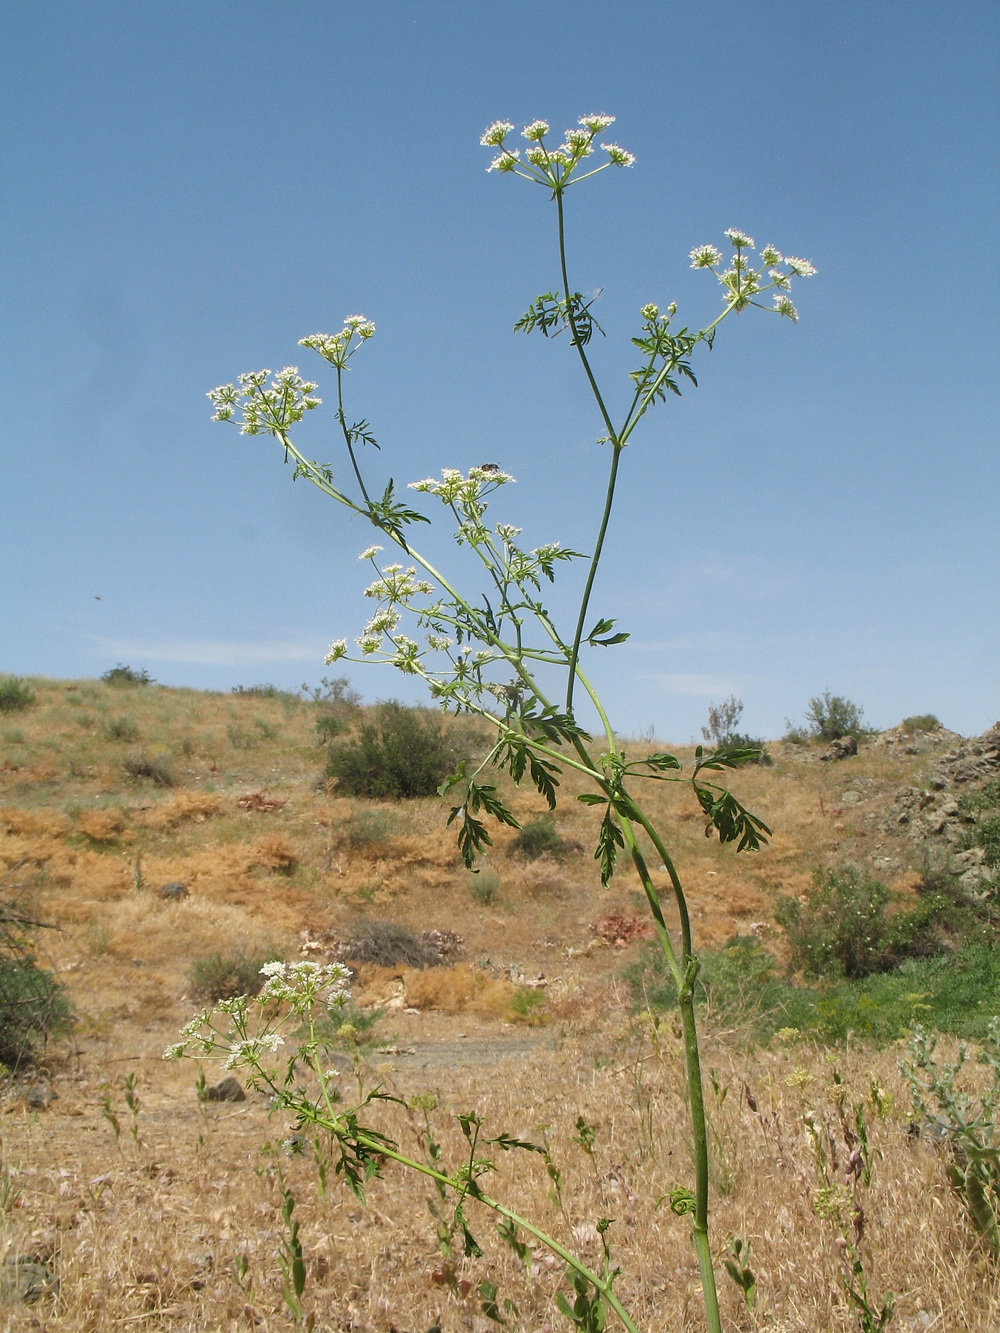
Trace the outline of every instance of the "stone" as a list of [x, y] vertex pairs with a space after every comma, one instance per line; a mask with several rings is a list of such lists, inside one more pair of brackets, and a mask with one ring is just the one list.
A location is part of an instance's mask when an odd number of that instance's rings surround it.
[[30, 1304], [36, 1302], [46, 1295], [58, 1292], [58, 1278], [47, 1265], [28, 1258], [8, 1256], [0, 1270], [0, 1302], [12, 1304], [18, 1302]]
[[179, 881], [171, 881], [163, 885], [159, 892], [160, 897], [165, 900], [171, 900], [175, 901], [183, 899], [189, 896], [189, 892], [185, 884]]
[[206, 1090], [204, 1096], [206, 1101], [219, 1102], [241, 1102], [246, 1100], [246, 1093], [236, 1078], [230, 1075], [217, 1084], [210, 1087]]

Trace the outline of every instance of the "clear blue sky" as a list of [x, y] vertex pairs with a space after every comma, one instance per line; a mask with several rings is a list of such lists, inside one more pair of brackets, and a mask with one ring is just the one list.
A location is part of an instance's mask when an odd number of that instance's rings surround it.
[[[638, 156], [634, 169], [610, 171], [569, 194], [574, 285], [603, 292], [597, 312], [609, 336], [594, 352], [616, 403], [625, 400], [639, 305], [676, 300], [693, 326], [717, 313], [717, 286], [689, 268], [688, 250], [734, 226], [816, 264], [819, 275], [798, 287], [799, 325], [751, 311], [729, 322], [697, 367], [701, 387], [657, 410], [634, 438], [595, 614], [619, 615], [633, 638], [593, 664], [619, 729], [682, 742], [697, 733], [710, 703], [736, 693], [749, 731], [774, 736], [824, 687], [857, 701], [878, 726], [927, 710], [968, 735], [1000, 717], [997, 263], [998, 8], [992, 3], [676, 3], [672, 0], [532, 4], [443, 0], [8, 3], [0, 58], [5, 196], [0, 305], [3, 374], [0, 671], [70, 677], [96, 675], [121, 660], [166, 683], [227, 689], [234, 684], [318, 682], [329, 640], [358, 633], [369, 609], [356, 556], [372, 535], [283, 469], [274, 444], [211, 422], [205, 391], [245, 370], [296, 363], [333, 388], [297, 339], [363, 311], [379, 328], [350, 377], [351, 408], [372, 420], [383, 448], [375, 467], [403, 482], [446, 467], [497, 461], [519, 478], [503, 513], [534, 540], [591, 541], [605, 464], [599, 426], [566, 342], [514, 337], [510, 327], [534, 296], [558, 283], [552, 207], [540, 188], [485, 173], [484, 125], [544, 117], [559, 131], [585, 112], [615, 113], [614, 138]], [[415, 696], [386, 669], [351, 669], [366, 698]], [[313, 456], [334, 458], [332, 415], [320, 409], [303, 438]]]

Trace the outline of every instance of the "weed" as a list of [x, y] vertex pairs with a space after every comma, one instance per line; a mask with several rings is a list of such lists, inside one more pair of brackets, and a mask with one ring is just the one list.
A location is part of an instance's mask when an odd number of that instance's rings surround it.
[[532, 1026], [546, 1022], [546, 1017], [544, 1013], [545, 1003], [544, 993], [538, 988], [523, 986], [518, 986], [510, 1000], [510, 1008], [515, 1021]]
[[349, 847], [353, 849], [387, 853], [392, 840], [399, 830], [399, 820], [392, 810], [377, 808], [361, 808], [355, 811], [353, 817], [343, 830], [343, 835]]
[[241, 950], [230, 954], [216, 952], [193, 961], [188, 972], [188, 992], [194, 1000], [216, 1002], [246, 995], [253, 996], [260, 992], [264, 981], [260, 969], [275, 956], [274, 950], [249, 952]]
[[486, 906], [492, 904], [501, 887], [501, 880], [495, 872], [485, 868], [476, 873], [470, 873], [467, 880], [468, 890], [473, 899], [481, 905]]
[[0, 677], [0, 712], [11, 712], [22, 711], [34, 705], [37, 700], [36, 692], [25, 679], [15, 676]]
[[278, 697], [283, 693], [273, 684], [267, 683], [248, 686], [238, 685], [232, 687], [232, 694], [236, 696], [273, 699]]
[[127, 756], [122, 766], [127, 776], [138, 781], [147, 781], [156, 786], [167, 787], [174, 785], [174, 778], [172, 770], [164, 758], [153, 757], [140, 753]]
[[970, 1222], [995, 1256], [1000, 1256], [1000, 1048], [1000, 1020], [992, 1020], [978, 1059], [990, 1071], [991, 1083], [976, 1101], [960, 1084], [960, 1074], [969, 1057], [966, 1047], [961, 1047], [955, 1062], [941, 1062], [936, 1059], [937, 1038], [919, 1027], [910, 1039], [911, 1058], [900, 1067], [910, 1087], [914, 1111], [921, 1119], [916, 1126], [917, 1135], [924, 1129], [933, 1130], [935, 1139], [946, 1141], [951, 1157], [947, 1177], [961, 1199]]
[[139, 728], [134, 718], [126, 716], [108, 718], [102, 725], [102, 731], [106, 738], [111, 741], [133, 743], [139, 740], [140, 736]]
[[402, 966], [422, 969], [434, 966], [439, 960], [433, 948], [407, 927], [391, 922], [362, 919], [353, 924], [343, 947], [344, 957], [352, 962], [376, 964], [389, 967]]
[[581, 850], [578, 844], [569, 842], [561, 837], [556, 828], [554, 820], [549, 816], [542, 816], [528, 822], [521, 828], [511, 844], [511, 851], [531, 861], [547, 855], [559, 860], [572, 853]]
[[120, 663], [101, 674], [101, 680], [110, 685], [116, 687], [146, 686], [155, 683], [146, 669], [136, 670], [129, 666]]
[[900, 725], [901, 730], [908, 734], [925, 733], [933, 732], [941, 729], [942, 724], [934, 714], [929, 713], [921, 715], [916, 715], [904, 718]]

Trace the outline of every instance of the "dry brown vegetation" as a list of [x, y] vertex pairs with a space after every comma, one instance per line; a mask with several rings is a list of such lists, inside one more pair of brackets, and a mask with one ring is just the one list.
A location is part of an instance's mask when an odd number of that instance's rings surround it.
[[[486, 1329], [476, 1286], [487, 1275], [520, 1309], [516, 1327], [554, 1329], [562, 1323], [551, 1302], [563, 1270], [540, 1252], [527, 1276], [497, 1242], [489, 1218], [469, 1218], [487, 1257], [444, 1263], [421, 1180], [390, 1166], [363, 1207], [334, 1179], [321, 1198], [312, 1161], [280, 1147], [288, 1132], [256, 1097], [236, 1106], [199, 1104], [193, 1065], [159, 1058], [195, 1007], [187, 995], [190, 962], [219, 951], [330, 958], [360, 919], [462, 936], [462, 957], [429, 969], [364, 965], [355, 980], [358, 1002], [389, 1006], [377, 1029], [383, 1050], [363, 1055], [361, 1074], [405, 1098], [434, 1094], [437, 1135], [455, 1148], [450, 1114], [479, 1107], [489, 1130], [545, 1139], [564, 1176], [561, 1210], [542, 1162], [527, 1154], [503, 1159], [491, 1188], [596, 1260], [596, 1219], [609, 1216], [621, 1294], [643, 1328], [699, 1329], [700, 1303], [688, 1225], [663, 1200], [689, 1173], [677, 1034], [635, 1013], [619, 971], [639, 946], [641, 905], [624, 874], [605, 892], [589, 853], [530, 862], [506, 852], [515, 833], [502, 829], [479, 882], [462, 867], [438, 799], [382, 807], [322, 789], [315, 707], [309, 701], [40, 680], [37, 705], [0, 725], [0, 862], [38, 917], [61, 928], [47, 933], [41, 960], [65, 982], [79, 1017], [73, 1036], [8, 1085], [1, 1125], [0, 1244], [9, 1263], [29, 1258], [56, 1273], [60, 1286], [29, 1305], [0, 1297], [3, 1329], [286, 1329], [276, 1255], [282, 1234], [279, 1176], [294, 1190], [309, 1274], [303, 1303], [321, 1330]], [[862, 1246], [872, 1294], [897, 1293], [896, 1328], [994, 1333], [1000, 1323], [1000, 1285], [948, 1184], [941, 1150], [908, 1136], [909, 1101], [897, 1070], [900, 1051], [785, 1045], [748, 1050], [739, 1032], [709, 1031], [704, 1060], [714, 1083], [714, 1236], [721, 1255], [728, 1235], [750, 1240], [759, 1296], [752, 1314], [723, 1274], [728, 1328], [764, 1333], [857, 1328], [845, 1304], [836, 1226], [813, 1208], [821, 1181], [803, 1117], [811, 1111], [840, 1151], [833, 1071], [841, 1075], [850, 1105], [865, 1104], [875, 1154]], [[876, 816], [897, 788], [920, 777], [927, 755], [892, 755], [874, 745], [838, 765], [778, 745], [773, 766], [741, 770], [733, 782], [743, 800], [776, 830], [769, 850], [743, 858], [705, 838], [702, 818], [681, 789], [653, 788], [650, 800], [677, 852], [700, 944], [717, 944], [771, 918], [776, 895], [803, 891], [816, 868], [851, 859], [905, 892], [915, 883], [920, 850], [879, 830]], [[568, 799], [555, 816], [562, 837], [592, 847], [594, 812]], [[388, 1107], [376, 1117], [413, 1150], [423, 1119], [415, 1111]], [[125, 760], [139, 754], [170, 775], [172, 786], [126, 775]], [[510, 797], [522, 821], [545, 810], [532, 792]], [[133, 1138], [123, 1080], [132, 1073], [140, 1104]], [[579, 1116], [596, 1130], [592, 1159], [574, 1139]], [[184, 896], [161, 897], [164, 884], [183, 884]], [[101, 1111], [105, 1097], [121, 1133]], [[531, 989], [543, 1003], [518, 1002]]]

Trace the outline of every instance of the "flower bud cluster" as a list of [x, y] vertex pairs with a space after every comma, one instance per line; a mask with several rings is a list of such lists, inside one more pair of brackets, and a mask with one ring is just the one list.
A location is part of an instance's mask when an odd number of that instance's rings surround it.
[[749, 254], [755, 247], [754, 239], [735, 227], [724, 231], [734, 249], [728, 268], [722, 270], [723, 255], [712, 245], [697, 246], [690, 252], [691, 268], [711, 268], [722, 287], [724, 300], [730, 309], [740, 310], [751, 304], [760, 305], [752, 298], [767, 291], [773, 291], [773, 312], [796, 321], [799, 316], [789, 294], [793, 277], [810, 277], [817, 271], [808, 260], [784, 256], [774, 245], [764, 245], [758, 253], [758, 262], [753, 262]]
[[296, 367], [290, 366], [276, 373], [269, 385], [267, 381], [271, 371], [267, 369], [239, 375], [239, 387], [231, 383], [218, 387], [207, 394], [214, 407], [213, 420], [239, 422], [241, 433], [252, 435], [266, 433], [279, 436], [303, 418], [305, 412], [319, 406], [322, 400], [314, 395], [318, 384], [302, 380]]

